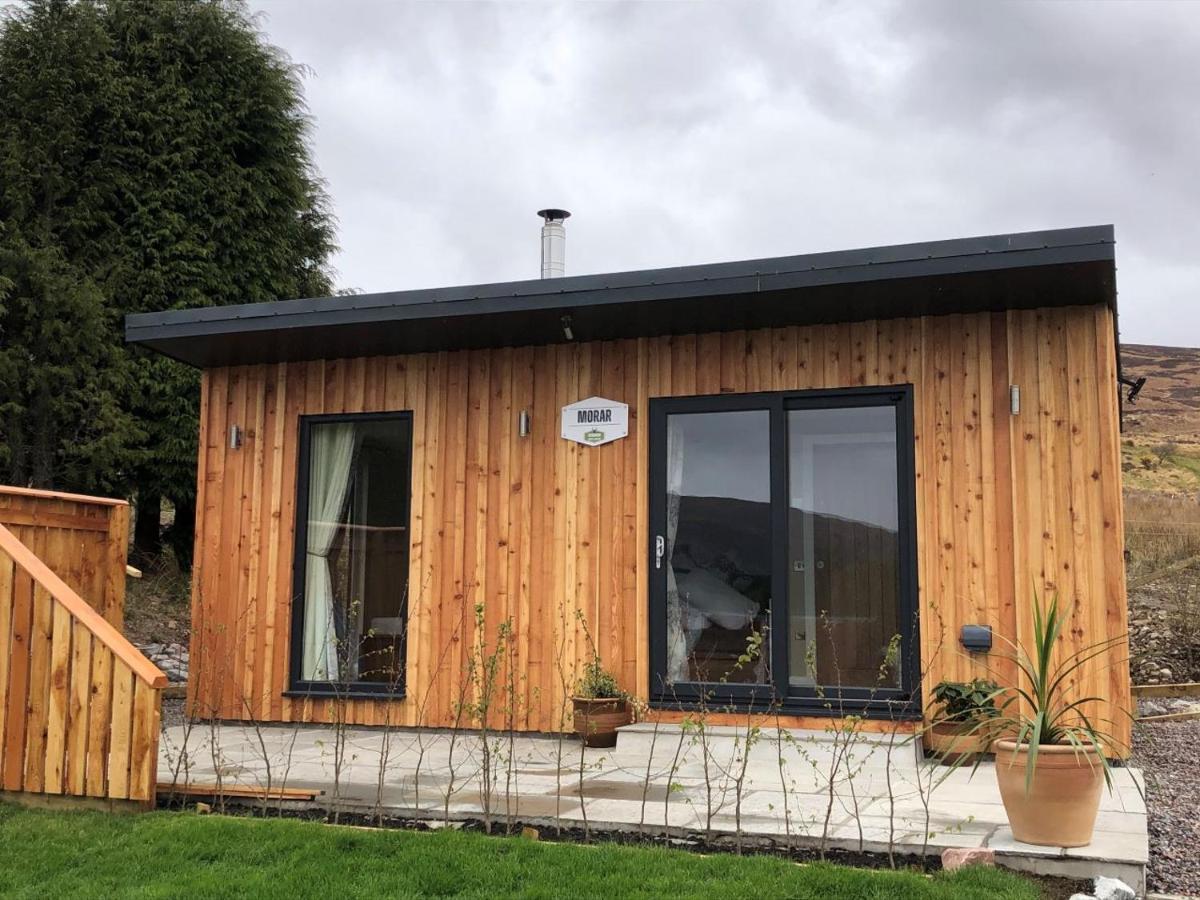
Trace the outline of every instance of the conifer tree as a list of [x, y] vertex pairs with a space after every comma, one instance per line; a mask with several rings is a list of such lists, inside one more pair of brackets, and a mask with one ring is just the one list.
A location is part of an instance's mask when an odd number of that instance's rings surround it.
[[170, 499], [177, 511], [172, 543], [184, 564], [190, 556], [198, 406], [198, 375], [180, 364], [123, 346], [123, 317], [128, 313], [328, 295], [334, 224], [308, 149], [308, 126], [298, 67], [265, 41], [243, 3], [232, 0], [31, 0], [0, 20], [0, 480], [10, 483], [131, 496], [138, 502], [139, 546], [149, 552], [157, 540], [159, 500]]

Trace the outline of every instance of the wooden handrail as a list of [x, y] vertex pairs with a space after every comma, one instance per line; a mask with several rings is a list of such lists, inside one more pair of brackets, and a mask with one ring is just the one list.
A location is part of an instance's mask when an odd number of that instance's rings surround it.
[[11, 495], [56, 500], [61, 500], [85, 503], [101, 506], [127, 506], [128, 502], [124, 500], [79, 494], [18, 487], [5, 485], [0, 485], [0, 495]]
[[114, 653], [139, 678], [154, 688], [162, 688], [168, 685], [167, 676], [147, 658], [125, 637], [74, 591], [7, 528], [0, 524], [0, 549], [6, 553], [75, 618]]

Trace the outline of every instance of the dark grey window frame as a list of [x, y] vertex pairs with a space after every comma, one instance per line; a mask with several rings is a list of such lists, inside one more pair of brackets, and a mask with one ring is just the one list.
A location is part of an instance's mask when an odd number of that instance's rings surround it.
[[[381, 412], [301, 415], [299, 419], [299, 436], [293, 557], [293, 586], [291, 608], [291, 638], [289, 672], [289, 688], [284, 692], [284, 696], [321, 697], [338, 697], [403, 700], [406, 695], [406, 677], [397, 685], [358, 681], [341, 684], [330, 681], [314, 681], [301, 678], [305, 599], [309, 473], [311, 432], [314, 425], [394, 420], [405, 422], [407, 432], [407, 454], [405, 470], [401, 474], [407, 486], [406, 518], [411, 550], [413, 437], [413, 414], [411, 410]], [[404, 571], [405, 586], [400, 615], [407, 622], [408, 610], [408, 572]], [[406, 667], [408, 650], [408, 634], [406, 626], [404, 640], [404, 657], [402, 665]]]
[[[655, 708], [690, 710], [731, 708], [805, 716], [838, 716], [855, 714], [873, 718], [920, 719], [920, 641], [918, 611], [915, 439], [912, 384], [885, 386], [654, 398], [649, 401], [650, 472], [649, 477], [649, 572], [650, 702]], [[899, 521], [898, 620], [901, 624], [900, 687], [875, 689], [829, 685], [818, 687], [789, 686], [786, 641], [770, 642], [772, 682], [766, 685], [696, 683], [666, 684], [666, 568], [655, 569], [656, 537], [666, 531], [666, 455], [667, 417], [672, 414], [752, 410], [767, 410], [770, 415], [770, 445], [772, 545], [772, 596], [783, 600], [771, 604], [772, 633], [785, 633], [787, 609], [787, 495], [788, 443], [787, 412], [792, 409], [837, 408], [890, 405], [896, 409], [897, 493]]]

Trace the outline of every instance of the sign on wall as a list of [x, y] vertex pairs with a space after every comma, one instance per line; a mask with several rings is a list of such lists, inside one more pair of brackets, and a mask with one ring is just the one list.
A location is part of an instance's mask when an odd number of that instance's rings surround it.
[[628, 433], [628, 404], [597, 397], [592, 397], [563, 407], [561, 422], [561, 436], [565, 439], [587, 445], [598, 446], [626, 437]]

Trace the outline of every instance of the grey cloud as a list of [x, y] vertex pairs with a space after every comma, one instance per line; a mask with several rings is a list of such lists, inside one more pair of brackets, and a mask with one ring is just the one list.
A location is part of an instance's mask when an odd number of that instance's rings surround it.
[[679, 264], [1112, 221], [1116, 226], [1124, 339], [1200, 345], [1199, 262], [1200, 183], [1194, 172], [1200, 144], [1200, 5], [1150, 2], [1091, 4], [917, 2], [500, 4], [309, 0], [251, 0], [270, 39], [313, 72], [306, 80], [317, 162], [329, 184], [340, 223], [340, 282], [365, 291], [529, 277], [537, 271], [537, 208], [549, 204], [569, 207], [568, 271], [576, 273]]

